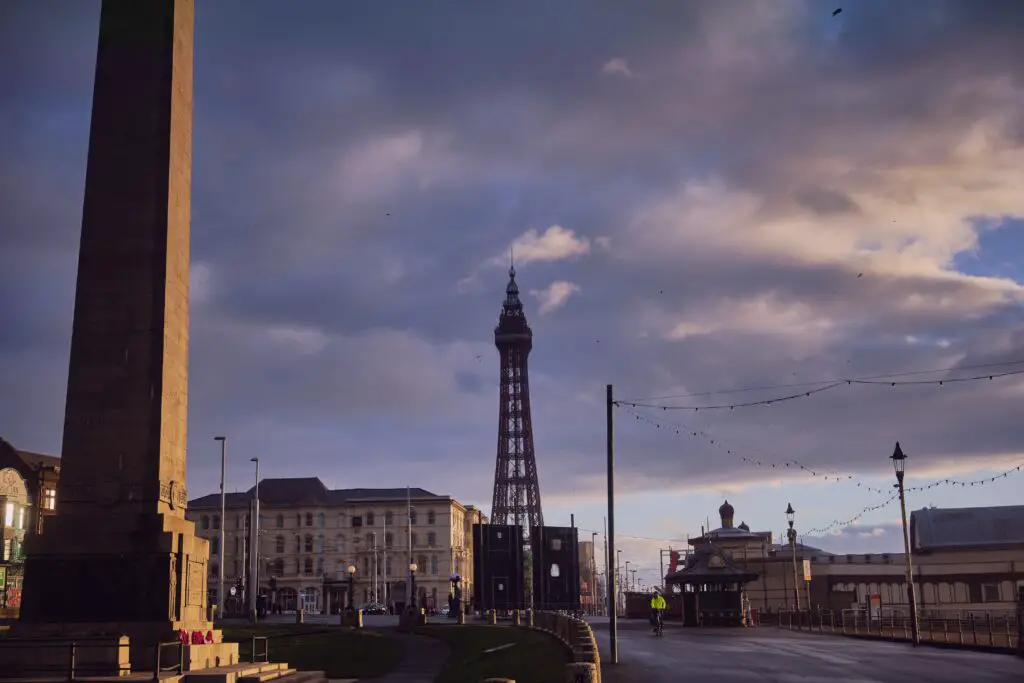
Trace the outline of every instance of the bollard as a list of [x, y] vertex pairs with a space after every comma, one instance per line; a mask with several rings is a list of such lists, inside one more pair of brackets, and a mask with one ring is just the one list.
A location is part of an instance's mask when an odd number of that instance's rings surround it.
[[527, 618], [528, 622], [527, 625], [532, 629], [535, 625], [534, 610], [530, 609], [531, 610], [527, 610]]
[[592, 663], [586, 662], [575, 662], [566, 665], [565, 670], [566, 674], [565, 679], [566, 683], [598, 683], [596, 666]]
[[512, 620], [514, 626], [521, 626], [521, 614], [519, 609], [513, 611]]
[[460, 610], [457, 616], [457, 624], [460, 625], [465, 625], [466, 621], [465, 620], [465, 612], [461, 610]]
[[296, 611], [296, 624], [300, 625], [304, 624], [304, 612], [303, 608]]
[[482, 679], [480, 683], [516, 683], [515, 679], [503, 678], [488, 678], [486, 679]]
[[496, 610], [491, 609], [487, 613], [487, 623], [491, 625], [497, 625], [497, 617]]

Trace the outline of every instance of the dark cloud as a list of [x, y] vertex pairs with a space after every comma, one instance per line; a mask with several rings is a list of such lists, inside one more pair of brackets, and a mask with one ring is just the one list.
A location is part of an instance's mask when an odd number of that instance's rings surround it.
[[[977, 222], [1022, 215], [1021, 3], [1012, 2], [859, 3], [834, 19], [818, 3], [790, 0], [772, 5], [580, 2], [485, 9], [442, 1], [403, 5], [308, 2], [284, 12], [270, 2], [208, 2], [197, 9], [193, 234], [194, 282], [190, 443], [193, 488], [206, 489], [215, 464], [211, 435], [229, 431], [237, 450], [281, 454], [281, 473], [299, 470], [347, 485], [400, 475], [467, 498], [490, 499], [498, 371], [491, 337], [505, 283], [504, 269], [486, 265], [524, 231], [558, 224], [591, 241], [590, 253], [571, 260], [522, 264], [519, 278], [524, 293], [563, 280], [580, 287], [565, 307], [545, 316], [526, 298], [537, 341], [532, 358], [536, 442], [544, 490], [569, 491], [603, 449], [604, 383], [613, 382], [623, 397], [674, 394], [1022, 359], [1021, 287], [1008, 279], [965, 278], [948, 265], [977, 246]], [[22, 3], [0, 22], [0, 126], [10, 133], [0, 151], [0, 384], [18, 389], [1, 397], [4, 435], [25, 448], [58, 450], [99, 2]], [[839, 469], [874, 471], [898, 437], [922, 459], [979, 459], [1019, 451], [1011, 379], [949, 387], [853, 388], [780, 407], [677, 416], [740, 445]], [[624, 417], [619, 437], [633, 464], [631, 486], [718, 481], [747, 467], [699, 440], [670, 438]], [[630, 74], [601, 75], [602, 65], [618, 57]]]

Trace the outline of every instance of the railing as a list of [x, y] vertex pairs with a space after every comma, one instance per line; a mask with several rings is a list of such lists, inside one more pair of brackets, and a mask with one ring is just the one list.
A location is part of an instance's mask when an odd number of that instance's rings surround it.
[[[112, 642], [108, 640], [72, 640], [40, 638], [22, 638], [14, 637], [0, 639], [0, 650], [15, 650], [19, 654], [14, 655], [15, 663], [0, 673], [0, 679], [23, 677], [27, 674], [60, 675], [70, 682], [81, 676], [125, 676], [131, 672], [131, 666], [121, 664], [121, 649], [132, 647], [129, 642]], [[153, 647], [152, 680], [157, 682], [162, 674], [168, 673], [179, 675], [183, 674], [184, 645], [180, 640], [156, 643]], [[55, 663], [48, 665], [42, 665], [17, 661], [19, 655], [30, 661], [41, 659], [32, 656], [32, 650], [39, 651], [48, 650], [57, 651], [52, 658]], [[110, 662], [98, 661], [88, 656], [89, 651], [114, 650], [118, 653]], [[164, 667], [164, 651], [177, 648], [176, 663]], [[59, 663], [63, 651], [63, 664]], [[9, 661], [12, 657], [3, 657]]]
[[[252, 638], [251, 653], [251, 663], [255, 663], [260, 662], [265, 663], [269, 663], [269, 641], [267, 636], [255, 636]], [[257, 648], [257, 642], [262, 642], [263, 648], [262, 652], [260, 653]]]
[[[1017, 647], [1020, 625], [1014, 612], [988, 612], [983, 614], [925, 615], [918, 618], [918, 631], [921, 642], [941, 644], [950, 644], [1013, 649]], [[779, 612], [778, 626], [792, 630], [870, 637], [879, 637], [909, 641], [912, 636], [911, 620], [908, 615], [900, 613], [878, 614], [873, 615], [862, 609], [848, 609], [839, 611], [829, 610]]]

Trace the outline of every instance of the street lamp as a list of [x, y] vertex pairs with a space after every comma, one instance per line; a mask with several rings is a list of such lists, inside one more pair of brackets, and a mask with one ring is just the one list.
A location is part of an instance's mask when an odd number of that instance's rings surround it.
[[891, 459], [893, 463], [896, 476], [901, 509], [902, 523], [906, 563], [906, 582], [911, 624], [912, 645], [917, 646], [920, 642], [916, 598], [916, 591], [914, 586], [911, 549], [908, 528], [905, 497], [904, 477], [907, 457], [902, 450], [899, 442], [897, 442]]
[[220, 506], [220, 522], [218, 526], [219, 530], [219, 561], [217, 591], [217, 618], [222, 620], [224, 616], [225, 597], [224, 592], [226, 542], [224, 536], [226, 525], [226, 501], [225, 486], [226, 464], [226, 437], [222, 436], [214, 437], [215, 442], [220, 442], [221, 448]]
[[796, 546], [797, 534], [794, 527], [795, 512], [791, 504], [787, 503], [787, 508], [785, 513], [787, 518], [788, 526], [787, 535], [792, 551], [792, 562], [794, 582], [794, 592], [796, 609], [799, 613], [800, 608], [799, 575], [797, 569], [797, 559]]
[[353, 564], [349, 564], [347, 568], [348, 578], [348, 605], [347, 609], [350, 613], [354, 611], [354, 576], [356, 572], [356, 568]]
[[416, 587], [415, 582], [416, 578], [417, 564], [413, 562], [409, 564], [410, 578], [410, 596], [409, 609], [411, 610], [416, 609], [417, 605], [416, 600]]
[[250, 588], [249, 605], [250, 613], [255, 615], [257, 607], [257, 598], [259, 582], [258, 576], [259, 560], [259, 516], [260, 512], [259, 489], [259, 457], [254, 457], [249, 460], [255, 464], [255, 477], [254, 500], [252, 511], [253, 520], [251, 526], [250, 580]]

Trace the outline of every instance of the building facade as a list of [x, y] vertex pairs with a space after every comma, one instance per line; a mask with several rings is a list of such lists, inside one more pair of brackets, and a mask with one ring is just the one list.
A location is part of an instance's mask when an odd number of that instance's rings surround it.
[[0, 557], [0, 616], [11, 617], [17, 616], [20, 607], [24, 565], [23, 545], [26, 537], [43, 531], [45, 518], [55, 514], [57, 484], [60, 468], [60, 458], [17, 449], [7, 441], [0, 439]]
[[[1017, 588], [1024, 586], [1024, 506], [918, 510], [911, 513], [910, 526], [915, 591], [920, 615], [949, 616], [1013, 611]], [[722, 526], [689, 542], [696, 548], [710, 543], [759, 577], [745, 586], [751, 608], [771, 612], [795, 609], [870, 610], [884, 614], [908, 612], [904, 553], [835, 554], [803, 544], [775, 543], [770, 532], [752, 532], [743, 524], [733, 528], [731, 506], [722, 505]]]
[[[259, 484], [260, 511], [257, 592], [282, 611], [302, 609], [312, 613], [336, 613], [347, 605], [350, 575], [353, 583], [353, 602], [358, 606], [375, 603], [390, 607], [407, 601], [411, 563], [416, 565], [415, 581], [417, 601], [428, 609], [447, 604], [452, 575], [460, 575], [465, 595], [473, 594], [472, 525], [487, 521], [478, 509], [421, 489], [328, 489], [318, 478], [262, 480]], [[213, 494], [191, 501], [186, 516], [196, 524], [197, 533], [211, 541], [210, 583], [212, 603], [218, 603], [217, 587], [221, 543], [225, 543], [225, 593], [248, 575], [246, 550], [254, 488], [247, 492], [226, 494], [226, 520], [220, 520], [220, 494]], [[231, 604], [232, 595], [224, 595], [225, 605]]]

